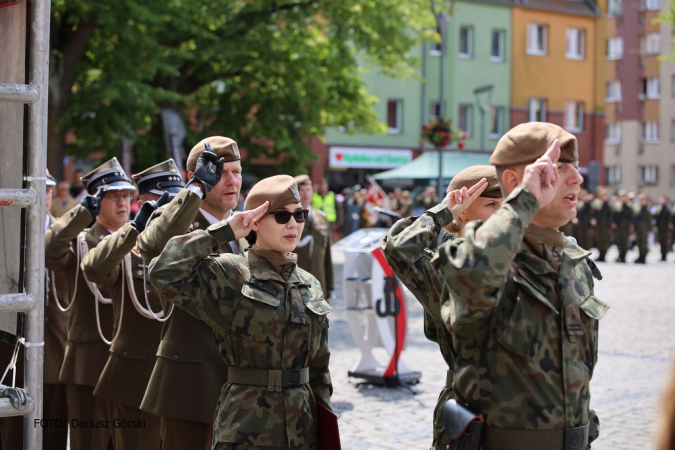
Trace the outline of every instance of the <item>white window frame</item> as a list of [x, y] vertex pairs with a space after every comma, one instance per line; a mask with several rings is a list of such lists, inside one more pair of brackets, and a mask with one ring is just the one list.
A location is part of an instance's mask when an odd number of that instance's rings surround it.
[[[506, 38], [506, 33], [504, 29], [492, 29], [490, 45], [490, 62], [504, 62], [506, 58], [505, 57], [505, 52], [506, 48], [505, 44]], [[493, 53], [494, 49], [494, 42], [495, 36], [497, 36], [498, 42], [498, 47], [499, 55], [496, 55]]]
[[621, 181], [621, 166], [607, 166], [607, 184], [613, 186], [620, 185]]
[[[473, 26], [466, 25], [462, 25], [459, 30], [458, 47], [458, 57], [462, 59], [473, 59]], [[462, 39], [463, 31], [466, 31], [467, 40], [466, 43], [467, 47], [466, 52], [462, 52]]]
[[650, 121], [648, 122], [643, 122], [642, 127], [642, 136], [643, 142], [648, 143], [659, 143], [660, 139], [659, 130], [659, 123], [656, 121]]
[[645, 36], [644, 54], [649, 55], [657, 55], [661, 53], [661, 37], [660, 33], [650, 33]]
[[608, 17], [612, 17], [621, 16], [623, 13], [622, 0], [609, 0], [608, 3], [607, 15]]
[[[389, 127], [387, 133], [388, 134], [402, 134], [402, 100], [398, 99], [387, 99], [386, 116], [386, 120]], [[389, 126], [389, 106], [392, 102], [396, 104], [395, 116], [396, 126], [393, 127]]]
[[611, 123], [606, 123], [605, 128], [605, 138], [604, 142], [607, 144], [617, 144], [621, 142], [621, 128], [619, 123], [615, 122]]
[[583, 131], [584, 119], [584, 106], [583, 102], [575, 101], [569, 101], [566, 103], [565, 120], [565, 130], [573, 132], [579, 132]]
[[675, 119], [672, 119], [671, 124], [671, 142], [675, 142]]
[[615, 60], [622, 59], [623, 55], [623, 38], [619, 37], [613, 37], [607, 39], [607, 49], [606, 60]]
[[645, 94], [647, 99], [660, 99], [660, 77], [652, 77], [646, 79], [646, 90]]
[[653, 11], [659, 11], [661, 10], [662, 2], [661, 0], [641, 0], [641, 8], [642, 10]]
[[[469, 104], [460, 104], [458, 110], [458, 126], [460, 130], [466, 132], [467, 137], [472, 137], [473, 133], [473, 105]], [[461, 126], [464, 125], [464, 128]]]
[[649, 186], [654, 186], [658, 185], [659, 179], [659, 173], [658, 166], [654, 165], [648, 165], [646, 166], [640, 166], [640, 186], [651, 185]]
[[[505, 108], [502, 106], [491, 106], [490, 109], [490, 122], [489, 139], [500, 139], [504, 132], [505, 112]], [[495, 123], [497, 126], [497, 130], [495, 130]]]
[[566, 58], [573, 60], [585, 60], [585, 30], [580, 28], [567, 28], [566, 33]]
[[441, 114], [440, 103], [436, 101], [433, 101], [429, 103], [429, 121], [432, 121], [440, 118]]
[[610, 102], [617, 102], [622, 100], [622, 96], [621, 83], [619, 80], [615, 80], [611, 81], [606, 81], [606, 96], [605, 101], [609, 103]]
[[[545, 122], [547, 117], [547, 113], [546, 106], [547, 108], [547, 103], [546, 99], [540, 98], [530, 98], [528, 103], [530, 104], [528, 108], [529, 112], [529, 121], [538, 121]], [[536, 117], [537, 111], [541, 111], [540, 112], [541, 117]]]
[[[546, 56], [548, 53], [548, 25], [539, 23], [528, 23], [527, 49], [526, 50], [528, 55], [541, 56]], [[541, 31], [541, 43], [540, 40], [540, 29]]]

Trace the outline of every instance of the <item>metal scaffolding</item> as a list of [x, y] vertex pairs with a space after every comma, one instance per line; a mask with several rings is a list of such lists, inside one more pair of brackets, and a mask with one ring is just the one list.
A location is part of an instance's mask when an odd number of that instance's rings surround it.
[[28, 84], [0, 84], [0, 101], [16, 102], [28, 104], [27, 163], [24, 189], [0, 189], [0, 207], [26, 208], [25, 277], [24, 293], [0, 295], [0, 312], [27, 312], [25, 347], [25, 380], [24, 389], [28, 397], [24, 407], [15, 408], [8, 398], [0, 399], [0, 417], [24, 415], [24, 448], [30, 450], [42, 450], [42, 432], [40, 426], [35, 426], [36, 420], [42, 419], [43, 411], [44, 314], [45, 276], [45, 242], [44, 238], [47, 146], [48, 89], [50, 0], [32, 0], [28, 6], [31, 12], [29, 38], [29, 69]]

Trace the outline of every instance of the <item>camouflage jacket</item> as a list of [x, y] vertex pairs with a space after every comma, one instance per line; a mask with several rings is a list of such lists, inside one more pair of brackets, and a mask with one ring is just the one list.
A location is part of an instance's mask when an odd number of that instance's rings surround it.
[[[453, 220], [452, 214], [445, 205], [437, 205], [419, 217], [405, 218], [397, 221], [382, 240], [381, 247], [388, 263], [401, 281], [411, 292], [424, 308], [424, 334], [429, 340], [438, 343], [440, 351], [450, 370], [454, 370], [456, 354], [452, 344], [452, 337], [444, 325], [441, 316], [441, 306], [448, 297], [447, 287], [443, 285], [443, 279], [430, 262], [436, 254], [437, 243], [440, 235], [444, 234], [443, 228]], [[443, 406], [452, 396], [451, 386], [444, 386], [440, 394], [434, 411], [433, 422], [434, 427], [432, 448], [437, 449], [446, 448], [449, 443], [442, 424], [441, 413]]]
[[466, 226], [464, 238], [441, 245], [433, 262], [444, 275], [452, 297], [442, 306], [442, 316], [452, 336], [457, 356], [453, 389], [456, 396], [468, 404], [472, 410], [483, 415], [488, 425], [503, 428], [549, 430], [580, 426], [590, 422], [589, 440], [593, 441], [599, 434], [599, 420], [590, 406], [589, 385], [597, 359], [598, 339], [598, 322], [608, 308], [593, 293], [593, 277], [601, 278], [599, 271], [587, 257], [591, 254], [577, 246], [571, 238], [565, 238], [565, 248], [559, 271], [555, 272], [547, 262], [534, 254], [523, 241], [525, 231], [538, 209], [538, 201], [529, 191], [518, 187], [485, 223], [473, 222]]
[[223, 388], [216, 413], [214, 429], [214, 445], [220, 442], [264, 446], [277, 446], [293, 448], [306, 448], [316, 443], [316, 400], [329, 407], [332, 387], [329, 371], [329, 352], [327, 346], [328, 321], [326, 314], [332, 310], [323, 297], [321, 286], [312, 275], [296, 267], [286, 282], [280, 274], [273, 271], [250, 248], [242, 255], [210, 253], [224, 243], [234, 240], [234, 235], [229, 225], [220, 223], [170, 240], [162, 253], [150, 264], [150, 279], [163, 297], [205, 322], [214, 329], [223, 358], [230, 367], [276, 370], [309, 368], [310, 384], [286, 388], [279, 392], [267, 391], [266, 387], [228, 383]]

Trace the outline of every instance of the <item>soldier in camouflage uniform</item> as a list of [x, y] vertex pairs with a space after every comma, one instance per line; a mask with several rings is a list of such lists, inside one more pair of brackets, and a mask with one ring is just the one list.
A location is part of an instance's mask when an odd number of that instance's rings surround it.
[[593, 294], [594, 278], [602, 278], [587, 252], [557, 230], [573, 217], [582, 178], [577, 169], [578, 155], [576, 138], [556, 125], [536, 122], [517, 125], [500, 140], [491, 158], [506, 198], [500, 209], [486, 221], [467, 224], [464, 238], [442, 244], [432, 262], [445, 277], [452, 298], [442, 306], [441, 313], [457, 353], [453, 390], [456, 399], [484, 418], [482, 446], [486, 449], [563, 449], [571, 441], [583, 450], [599, 436], [599, 419], [590, 406], [589, 384], [597, 358], [598, 322], [608, 308]]
[[657, 238], [659, 242], [662, 256], [661, 261], [667, 261], [667, 254], [670, 250], [671, 243], [670, 240], [670, 235], [673, 228], [671, 212], [667, 197], [661, 195], [660, 200], [660, 204], [656, 212], [655, 217], [657, 232]]
[[[456, 354], [451, 341], [451, 336], [441, 320], [440, 309], [448, 294], [447, 287], [443, 287], [443, 281], [431, 264], [431, 259], [435, 256], [437, 246], [448, 240], [462, 236], [464, 225], [473, 220], [485, 220], [501, 206], [502, 196], [494, 168], [490, 166], [473, 166], [459, 172], [450, 182], [443, 203], [428, 210], [423, 216], [400, 219], [390, 230], [387, 236], [383, 238], [381, 246], [387, 261], [401, 281], [415, 296], [424, 308], [424, 332], [428, 339], [439, 344], [440, 351], [448, 366], [446, 384], [440, 393], [433, 417], [433, 438], [432, 449], [446, 449], [450, 442], [441, 422], [441, 410], [446, 401], [452, 397], [452, 383]], [[467, 200], [457, 205], [455, 199], [459, 196], [465, 196]], [[455, 205], [451, 210], [446, 206]]]
[[648, 244], [649, 234], [652, 229], [652, 215], [649, 209], [647, 194], [641, 193], [637, 204], [634, 208], [634, 224], [636, 244], [639, 252], [639, 257], [634, 262], [638, 264], [646, 264], [646, 257], [649, 251], [649, 242]]
[[[327, 343], [328, 321], [326, 314], [333, 310], [323, 297], [321, 286], [311, 274], [297, 267], [297, 257], [292, 251], [299, 241], [308, 211], [301, 208], [298, 189], [294, 179], [287, 175], [279, 175], [261, 181], [251, 189], [245, 203], [245, 211], [210, 227], [171, 239], [162, 253], [150, 264], [150, 279], [163, 297], [206, 323], [214, 330], [222, 355], [228, 366], [228, 383], [223, 387], [216, 413], [214, 432], [214, 450], [245, 448], [317, 449], [317, 402], [330, 409], [331, 384]], [[256, 230], [256, 243], [241, 255], [218, 253], [217, 249], [224, 243], [247, 235]]]
[[595, 245], [599, 252], [599, 256], [596, 261], [605, 262], [605, 256], [610, 244], [610, 240], [613, 222], [612, 209], [608, 200], [609, 196], [605, 188], [599, 187], [596, 192], [597, 198], [593, 200], [591, 204], [592, 212], [592, 224], [594, 228], [593, 234], [595, 242]]
[[625, 263], [625, 259], [629, 246], [630, 233], [632, 232], [633, 227], [634, 213], [633, 209], [628, 203], [628, 193], [624, 190], [619, 190], [618, 195], [619, 200], [614, 206], [613, 220], [616, 228], [615, 235], [615, 241], [619, 254], [616, 262]]

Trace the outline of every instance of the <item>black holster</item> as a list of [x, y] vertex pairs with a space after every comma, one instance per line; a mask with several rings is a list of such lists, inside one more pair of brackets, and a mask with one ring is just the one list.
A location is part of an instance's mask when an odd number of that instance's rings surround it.
[[449, 438], [449, 450], [480, 450], [482, 446], [483, 417], [479, 414], [475, 414], [464, 405], [453, 399], [447, 401], [443, 407], [441, 414], [442, 421], [445, 431]]

